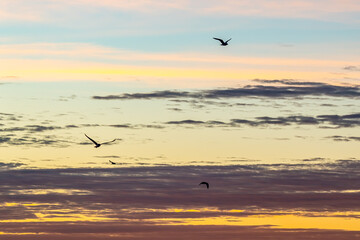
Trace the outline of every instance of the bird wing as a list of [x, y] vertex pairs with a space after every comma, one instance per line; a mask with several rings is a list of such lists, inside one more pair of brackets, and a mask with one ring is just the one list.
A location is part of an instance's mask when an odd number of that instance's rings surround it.
[[113, 142], [117, 140], [118, 139], [114, 139], [114, 140], [102, 143], [100, 144], [108, 144]]
[[208, 187], [206, 188], [209, 188], [209, 183], [205, 182], [202, 182], [198, 185], [204, 184]]
[[212, 38], [219, 41], [223, 44], [224, 44], [224, 41], [222, 39], [216, 38]]
[[112, 164], [114, 164], [116, 163], [110, 160], [108, 161]]
[[232, 38], [231, 38], [227, 40], [226, 43], [230, 41]]
[[98, 145], [98, 143], [91, 138], [85, 134], [84, 134], [86, 137], [96, 145]]

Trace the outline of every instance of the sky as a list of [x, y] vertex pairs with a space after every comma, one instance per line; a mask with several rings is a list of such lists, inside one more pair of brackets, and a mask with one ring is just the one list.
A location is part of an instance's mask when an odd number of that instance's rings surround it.
[[[214, 1], [92, 0], [1, 0], [0, 8], [0, 239], [77, 239], [169, 239], [242, 239], [360, 239], [360, 111], [360, 2], [353, 0], [293, 0], [289, 1], [271, 0]], [[100, 143], [116, 140], [96, 149], [84, 133]], [[212, 38], [231, 39], [225, 48]], [[204, 181], [210, 183], [210, 189], [198, 184]]]

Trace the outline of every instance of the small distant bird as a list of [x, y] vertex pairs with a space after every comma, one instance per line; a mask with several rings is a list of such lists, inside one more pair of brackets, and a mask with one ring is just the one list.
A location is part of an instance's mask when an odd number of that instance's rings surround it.
[[87, 138], [95, 144], [95, 146], [93, 147], [97, 148], [104, 144], [107, 144], [115, 141], [118, 139], [115, 139], [111, 141], [102, 143], [98, 143], [91, 138], [85, 134], [84, 134]]
[[110, 160], [109, 161], [110, 163], [114, 165], [116, 164], [116, 163]]
[[205, 184], [207, 188], [208, 190], [209, 188], [209, 183], [205, 182], [201, 182], [199, 185]]
[[223, 40], [218, 38], [212, 38], [221, 42], [221, 46], [227, 46], [229, 41], [231, 40], [231, 38], [226, 41]]

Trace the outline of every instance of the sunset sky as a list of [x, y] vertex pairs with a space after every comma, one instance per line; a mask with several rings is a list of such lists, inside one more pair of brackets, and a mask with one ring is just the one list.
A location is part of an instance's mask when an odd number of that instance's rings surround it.
[[[356, 0], [250, 0], [196, 0], [101, 0], [1, 0], [0, 8], [0, 239], [102, 240], [149, 239], [250, 239], [296, 239], [360, 239], [360, 2]], [[84, 133], [99, 142], [117, 141], [94, 148]], [[224, 48], [213, 37], [232, 39]], [[210, 189], [198, 185], [202, 180], [210, 183]]]

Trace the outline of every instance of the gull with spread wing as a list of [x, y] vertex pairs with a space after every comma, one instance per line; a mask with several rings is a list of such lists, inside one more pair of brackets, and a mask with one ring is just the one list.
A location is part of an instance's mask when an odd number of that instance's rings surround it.
[[97, 148], [101, 146], [102, 145], [111, 143], [117, 140], [118, 139], [115, 139], [111, 141], [102, 143], [98, 143], [94, 140], [85, 134], [84, 134], [87, 138], [95, 144], [95, 146], [93, 147]]
[[226, 41], [223, 40], [219, 38], [212, 38], [221, 42], [221, 46], [227, 46], [229, 41], [231, 40], [231, 38]]

